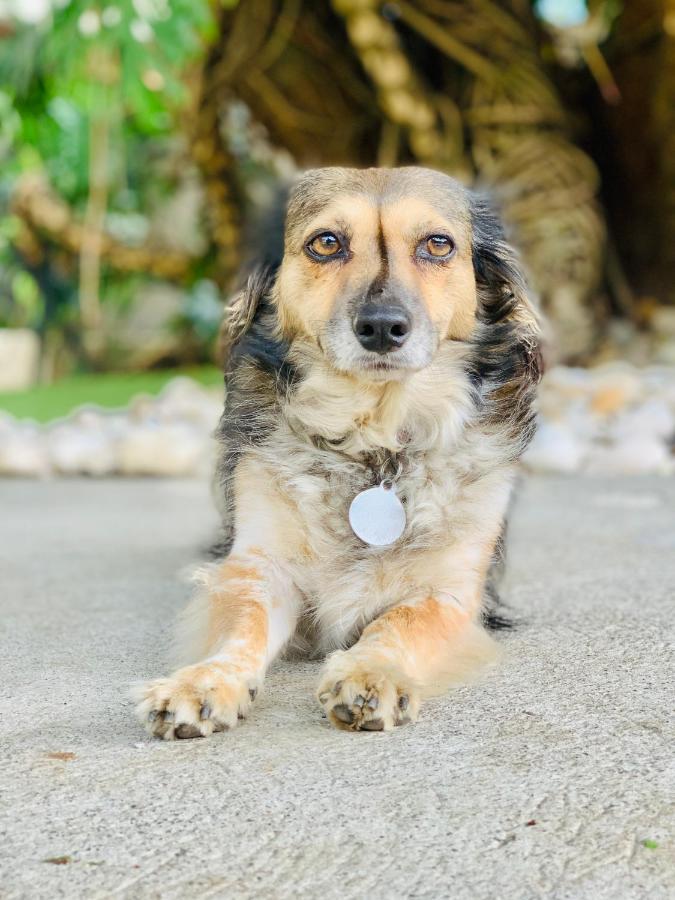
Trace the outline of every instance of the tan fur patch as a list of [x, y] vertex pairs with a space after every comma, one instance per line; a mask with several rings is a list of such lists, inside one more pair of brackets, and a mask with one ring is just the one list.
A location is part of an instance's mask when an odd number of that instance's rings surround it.
[[208, 633], [210, 640], [205, 652], [215, 654], [226, 637], [235, 637], [239, 646], [238, 654], [254, 667], [263, 659], [267, 638], [268, 625], [266, 608], [259, 602], [260, 587], [263, 577], [259, 571], [253, 568], [238, 565], [234, 562], [224, 566], [220, 576], [223, 580], [221, 589], [217, 587], [209, 593]]

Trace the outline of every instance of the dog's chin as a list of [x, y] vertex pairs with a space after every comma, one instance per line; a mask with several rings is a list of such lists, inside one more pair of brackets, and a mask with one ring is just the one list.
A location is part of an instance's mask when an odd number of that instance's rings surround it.
[[395, 358], [386, 357], [372, 358], [367, 357], [352, 367], [351, 374], [363, 380], [379, 382], [388, 381], [400, 381], [418, 369], [397, 361]]
[[411, 360], [406, 354], [397, 352], [389, 354], [362, 353], [349, 359], [341, 359], [338, 355], [330, 358], [331, 365], [342, 373], [366, 381], [376, 382], [401, 381], [412, 374], [419, 371], [428, 365], [428, 361]]

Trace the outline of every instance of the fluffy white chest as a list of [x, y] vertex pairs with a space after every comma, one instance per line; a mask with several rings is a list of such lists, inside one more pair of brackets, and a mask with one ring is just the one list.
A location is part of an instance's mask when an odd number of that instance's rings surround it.
[[350, 505], [359, 492], [374, 486], [373, 475], [361, 466], [318, 453], [312, 462], [306, 458], [307, 450], [298, 448], [297, 453], [286, 458], [294, 460], [293, 472], [288, 462], [278, 475], [280, 487], [291, 502], [301, 524], [305, 554], [292, 565], [294, 580], [305, 596], [308, 612], [317, 628], [319, 645], [324, 651], [343, 644], [385, 608], [410, 597], [419, 587], [417, 565], [422, 555], [445, 545], [451, 537], [454, 525], [462, 515], [459, 485], [444, 461], [431, 455], [410, 461], [396, 482], [396, 491], [405, 512], [405, 528], [398, 539], [386, 546], [369, 546], [354, 533], [349, 520]]
[[[344, 396], [336, 396], [335, 382], [305, 382], [284, 413], [276, 433], [261, 452], [288, 511], [288, 529], [293, 530], [298, 551], [290, 562], [293, 579], [305, 597], [308, 614], [317, 630], [319, 646], [326, 650], [348, 641], [385, 608], [433, 590], [432, 580], [425, 582], [428, 561], [464, 539], [464, 534], [490, 505], [502, 515], [502, 497], [492, 503], [491, 472], [499, 455], [490, 447], [491, 437], [472, 421], [474, 407], [466, 375], [460, 372], [455, 378], [431, 378], [427, 372], [426, 379], [388, 388], [386, 392], [357, 391], [345, 386]], [[348, 518], [353, 498], [395, 473], [377, 466], [393, 454], [396, 464], [395, 490], [405, 512], [405, 528], [393, 543], [373, 547], [356, 536]]]

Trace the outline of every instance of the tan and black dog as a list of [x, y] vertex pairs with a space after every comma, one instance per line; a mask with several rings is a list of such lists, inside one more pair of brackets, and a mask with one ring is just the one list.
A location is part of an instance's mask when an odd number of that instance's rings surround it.
[[[488, 576], [498, 546], [518, 460], [533, 433], [533, 401], [540, 370], [539, 325], [516, 259], [491, 208], [448, 176], [420, 168], [362, 170], [330, 168], [309, 171], [295, 184], [288, 203], [283, 256], [279, 264], [253, 275], [230, 309], [226, 407], [218, 431], [221, 450], [218, 477], [226, 535], [221, 559], [200, 571], [200, 587], [183, 620], [182, 647], [194, 662], [138, 689], [138, 715], [150, 732], [166, 739], [204, 736], [233, 727], [248, 713], [271, 661], [289, 645], [327, 658], [316, 694], [334, 726], [354, 730], [386, 730], [416, 719], [421, 699], [464, 676], [469, 668], [489, 656], [493, 643], [485, 629]], [[350, 526], [350, 508], [356, 496], [379, 485], [393, 492], [402, 520], [402, 534], [387, 545], [368, 544]]]

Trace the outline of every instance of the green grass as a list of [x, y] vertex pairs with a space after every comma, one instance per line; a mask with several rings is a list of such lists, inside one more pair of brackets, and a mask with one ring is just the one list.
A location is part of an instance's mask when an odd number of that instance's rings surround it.
[[5, 411], [17, 418], [29, 418], [41, 422], [46, 422], [66, 415], [75, 408], [86, 403], [92, 403], [107, 408], [125, 407], [134, 395], [144, 393], [153, 395], [159, 393], [166, 383], [176, 376], [186, 375], [205, 385], [220, 385], [224, 376], [216, 367], [203, 366], [183, 369], [155, 370], [137, 373], [115, 373], [76, 375], [61, 380], [52, 385], [41, 385], [24, 392], [12, 393], [0, 393], [0, 411]]

